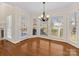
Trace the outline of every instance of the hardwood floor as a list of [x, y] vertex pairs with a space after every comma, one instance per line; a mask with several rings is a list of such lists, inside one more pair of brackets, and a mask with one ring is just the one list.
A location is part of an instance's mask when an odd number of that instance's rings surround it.
[[14, 56], [78, 56], [79, 54], [79, 49], [67, 43], [53, 40], [48, 39], [44, 38], [37, 37], [33, 38], [29, 38], [19, 42], [20, 43], [15, 44], [7, 40], [0, 40], [0, 55], [6, 56], [4, 55], [9, 56], [7, 55]]

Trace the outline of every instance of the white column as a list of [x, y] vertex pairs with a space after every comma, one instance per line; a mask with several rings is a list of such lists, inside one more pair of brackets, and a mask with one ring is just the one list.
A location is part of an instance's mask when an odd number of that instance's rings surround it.
[[61, 28], [59, 26], [58, 28], [58, 37], [60, 37], [60, 32]]
[[33, 32], [33, 18], [30, 16], [28, 20], [29, 20], [29, 22], [27, 26], [28, 26], [28, 35], [31, 36], [32, 36]]
[[64, 39], [66, 42], [70, 42], [70, 34], [69, 23], [69, 17], [65, 16], [64, 17], [64, 23], [63, 21], [64, 25], [64, 29], [63, 27], [64, 31], [63, 35], [64, 33], [63, 37], [64, 35]]
[[37, 35], [40, 35], [40, 19], [37, 19]]
[[77, 33], [77, 46], [79, 49], [79, 12], [77, 12], [76, 17], [76, 24], [77, 28], [76, 26], [77, 31], [76, 29]]
[[48, 36], [52, 35], [51, 34], [51, 16], [48, 21]]
[[63, 21], [64, 19], [63, 24], [63, 33], [64, 31], [63, 35], [65, 42], [67, 39], [67, 31], [66, 33], [67, 29], [66, 31], [67, 25], [67, 17], [65, 15], [64, 17]]

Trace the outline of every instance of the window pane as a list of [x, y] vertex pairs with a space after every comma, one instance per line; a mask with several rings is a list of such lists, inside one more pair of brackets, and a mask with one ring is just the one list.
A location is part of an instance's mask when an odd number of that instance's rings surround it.
[[62, 37], [63, 35], [63, 16], [53, 16], [51, 20], [51, 33], [52, 35]]
[[48, 35], [48, 21], [41, 21], [40, 28], [41, 26], [40, 30], [40, 34], [43, 35]]
[[37, 33], [37, 19], [33, 19], [33, 35], [36, 35]]
[[76, 43], [77, 42], [76, 31], [76, 21], [75, 14], [71, 16], [70, 17], [69, 24], [70, 28], [69, 26], [70, 30], [70, 33], [71, 37], [70, 37], [72, 42]]
[[26, 18], [25, 16], [21, 16], [21, 35], [22, 37], [27, 35], [27, 24], [26, 21], [27, 23]]
[[6, 26], [7, 30], [7, 36], [8, 38], [12, 38], [12, 34], [11, 30], [12, 24], [12, 15], [9, 15], [7, 18], [7, 22], [6, 20], [7, 24], [6, 23], [7, 27]]

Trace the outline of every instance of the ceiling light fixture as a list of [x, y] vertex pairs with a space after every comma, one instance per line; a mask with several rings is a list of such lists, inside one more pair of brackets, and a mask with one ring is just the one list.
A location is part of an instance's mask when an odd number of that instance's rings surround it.
[[43, 21], [48, 21], [49, 17], [49, 15], [46, 15], [45, 8], [45, 2], [43, 2], [43, 14], [38, 18], [41, 19]]

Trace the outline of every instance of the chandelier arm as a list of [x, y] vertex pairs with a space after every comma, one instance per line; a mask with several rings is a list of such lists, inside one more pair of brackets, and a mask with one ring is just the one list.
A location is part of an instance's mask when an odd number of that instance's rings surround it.
[[45, 15], [45, 2], [43, 2], [43, 18]]

